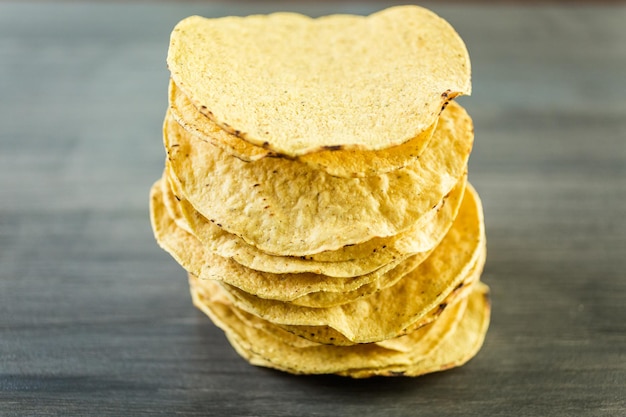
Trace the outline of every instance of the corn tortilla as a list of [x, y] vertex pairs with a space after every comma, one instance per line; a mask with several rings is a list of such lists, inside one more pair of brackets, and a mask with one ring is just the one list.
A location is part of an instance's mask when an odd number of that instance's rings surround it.
[[[425, 261], [405, 276], [395, 285], [377, 292], [372, 295], [349, 303], [327, 308], [310, 308], [292, 305], [288, 303], [258, 298], [227, 284], [219, 283], [236, 306], [276, 324], [294, 326], [327, 326], [337, 331], [353, 342], [364, 343], [383, 340], [400, 335], [402, 331], [416, 322], [434, 308], [456, 287], [465, 280], [472, 271], [479, 277], [482, 270], [482, 265], [477, 265], [483, 254], [485, 237], [482, 216], [482, 208], [477, 194], [469, 187], [458, 217], [446, 236]], [[199, 285], [204, 285], [206, 281], [199, 281]]]
[[[297, 159], [316, 169], [320, 169], [331, 175], [346, 178], [378, 175], [398, 169], [408, 165], [421, 155], [433, 135], [437, 122], [436, 121], [416, 137], [402, 144], [374, 151], [347, 149], [323, 150], [298, 156]], [[232, 156], [247, 162], [255, 161], [265, 157], [277, 156], [276, 153], [262, 147], [254, 145], [222, 129], [213, 121], [198, 111], [189, 100], [176, 86], [174, 82], [170, 80], [169, 89], [169, 110], [172, 116], [187, 132], [220, 148]]]
[[244, 162], [203, 141], [192, 138], [170, 117], [165, 117], [164, 136], [171, 176], [175, 177], [183, 197], [203, 216], [228, 232], [239, 236], [248, 243], [269, 254], [285, 256], [304, 256], [364, 242], [374, 238], [394, 236], [416, 225], [428, 220], [428, 214], [452, 189], [464, 174], [473, 142], [473, 130], [470, 118], [461, 106], [451, 103], [443, 114], [428, 148], [414, 164], [387, 174], [359, 179], [336, 178], [318, 170], [313, 170], [302, 162], [278, 158], [266, 158], [253, 162]]
[[[450, 306], [454, 305], [458, 300], [464, 298], [471, 289], [473, 284], [479, 280], [484, 262], [484, 250], [479, 259], [470, 269], [468, 276], [448, 293], [445, 298], [441, 301], [429, 311], [422, 315], [410, 325], [403, 329], [391, 338], [394, 339], [413, 333], [417, 330], [437, 320], [440, 315]], [[287, 331], [297, 336], [319, 344], [324, 344], [340, 346], [349, 346], [363, 342], [351, 340], [343, 334], [329, 326], [284, 325], [280, 324], [278, 326]], [[385, 340], [373, 342], [375, 343], [384, 342]]]
[[182, 193], [171, 190], [166, 184], [173, 184], [177, 188], [173, 179], [168, 175], [166, 170], [163, 186], [163, 197], [166, 207], [175, 206], [177, 210], [169, 211], [178, 225], [190, 232], [199, 240], [206, 249], [226, 258], [230, 258], [249, 268], [270, 273], [301, 273], [308, 272], [335, 277], [350, 278], [369, 274], [387, 265], [397, 264], [411, 255], [428, 251], [438, 244], [452, 224], [457, 215], [466, 188], [466, 175], [460, 181], [442, 201], [426, 215], [431, 220], [423, 224], [417, 224], [398, 235], [386, 238], [375, 238], [360, 244], [345, 246], [334, 251], [327, 251], [303, 257], [295, 257], [270, 255], [247, 243], [236, 235], [228, 233], [205, 218], [199, 213], [183, 198], [179, 197]]
[[366, 275], [346, 278], [339, 278], [310, 273], [282, 274], [267, 273], [247, 268], [230, 259], [215, 254], [203, 247], [197, 239], [180, 227], [176, 223], [169, 215], [166, 205], [161, 203], [163, 190], [158, 181], [153, 187], [151, 202], [151, 217], [154, 234], [160, 246], [173, 256], [182, 267], [192, 274], [204, 279], [211, 279], [223, 281], [258, 297], [290, 302], [294, 304], [312, 307], [326, 307], [346, 303], [392, 285], [426, 259], [429, 255], [429, 251], [402, 258], [381, 267], [375, 271]]
[[369, 16], [335, 15], [313, 19], [296, 13], [286, 13], [210, 19], [194, 16], [181, 20], [172, 31], [167, 60], [172, 79], [197, 108], [224, 129], [252, 143], [285, 155], [296, 156], [327, 149], [344, 148], [378, 150], [401, 144], [417, 136], [434, 123], [446, 102], [457, 95], [471, 93], [471, 73], [469, 55], [461, 38], [447, 22], [428, 10], [415, 6], [402, 6], [387, 9]]
[[[363, 344], [347, 347], [305, 344], [301, 347], [294, 346], [293, 338], [288, 334], [273, 331], [271, 334], [254, 325], [248, 325], [240, 319], [227, 299], [218, 295], [215, 299], [192, 286], [192, 295], [194, 304], [209, 316], [224, 331], [235, 349], [245, 358], [255, 365], [270, 367], [297, 374], [320, 374], [335, 373], [346, 376], [363, 377], [378, 375], [395, 376], [399, 375], [414, 376], [446, 369], [463, 364], [476, 354], [482, 344], [489, 322], [488, 287], [478, 282], [469, 296], [464, 300], [442, 314], [438, 321], [431, 324], [428, 328], [420, 329], [421, 337], [404, 351], [385, 348], [376, 344]], [[464, 307], [461, 316], [456, 315], [461, 307]], [[259, 321], [253, 317], [247, 316], [252, 321]], [[262, 326], [271, 327], [271, 323], [267, 323]]]

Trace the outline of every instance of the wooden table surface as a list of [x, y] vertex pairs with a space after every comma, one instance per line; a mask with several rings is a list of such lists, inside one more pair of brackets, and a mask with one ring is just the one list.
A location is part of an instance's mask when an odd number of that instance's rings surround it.
[[[474, 96], [461, 100], [475, 120], [476, 142], [470, 165], [470, 178], [484, 199], [489, 245], [484, 280], [492, 287], [493, 311], [491, 327], [480, 355], [460, 369], [418, 378], [353, 380], [330, 376], [298, 377], [251, 366], [237, 356], [218, 329], [191, 304], [184, 272], [153, 240], [148, 219], [148, 189], [161, 172], [164, 157], [159, 130], [166, 105], [167, 74], [165, 61], [169, 32], [177, 20], [192, 14], [211, 16], [287, 10], [288, 4], [136, 4], [0, 3], [0, 415], [150, 415], [315, 416], [338, 415], [501, 416], [626, 415], [626, 8], [622, 6], [581, 7], [430, 5], [454, 25], [466, 41], [473, 61]], [[368, 13], [385, 6], [381, 3], [322, 3], [290, 7], [314, 15], [338, 12]]]

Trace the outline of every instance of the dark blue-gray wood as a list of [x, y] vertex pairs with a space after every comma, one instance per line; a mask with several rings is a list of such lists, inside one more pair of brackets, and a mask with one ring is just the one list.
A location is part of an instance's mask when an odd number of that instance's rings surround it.
[[191, 306], [184, 272], [152, 239], [147, 210], [149, 186], [160, 176], [164, 158], [159, 130], [166, 105], [167, 74], [165, 60], [169, 33], [175, 22], [188, 15], [248, 14], [289, 8], [315, 15], [338, 12], [367, 13], [383, 7], [383, 3], [271, 5], [249, 2], [238, 4], [137, 4], [0, 3], [0, 415], [230, 415], [243, 416], [342, 415], [497, 416], [626, 415], [626, 11], [624, 7], [576, 7], [431, 5], [454, 25], [466, 41], [473, 60], [474, 96], [461, 100], [475, 119], [476, 140], [469, 176], [484, 199], [489, 245], [484, 280], [492, 287], [493, 321], [481, 353], [463, 368], [416, 379], [376, 379], [356, 381], [334, 377], [298, 377], [250, 366], [236, 355], [219, 330]]

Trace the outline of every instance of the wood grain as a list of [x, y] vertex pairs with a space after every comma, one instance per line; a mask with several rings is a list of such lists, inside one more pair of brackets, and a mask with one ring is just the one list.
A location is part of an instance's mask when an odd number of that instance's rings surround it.
[[[355, 381], [332, 377], [297, 377], [250, 366], [233, 352], [220, 331], [191, 306], [184, 273], [154, 242], [148, 222], [148, 189], [163, 167], [160, 127], [166, 104], [167, 74], [165, 60], [169, 31], [180, 18], [194, 13], [209, 16], [274, 11], [277, 7], [260, 3], [214, 4], [84, 4], [48, 3], [0, 3], [0, 358], [0, 416], [47, 415], [229, 415], [238, 416], [339, 415], [502, 416], [621, 415], [625, 414], [626, 370], [626, 95], [626, 9], [622, 7], [499, 7], [431, 4], [464, 36], [473, 60], [474, 96], [462, 99], [476, 123], [476, 143], [470, 164], [471, 179], [484, 200], [489, 246], [484, 280], [492, 287], [493, 321], [481, 354], [463, 368], [416, 379], [378, 379]], [[350, 4], [308, 3], [289, 6], [313, 15], [335, 12], [367, 13], [387, 5], [382, 3]]]

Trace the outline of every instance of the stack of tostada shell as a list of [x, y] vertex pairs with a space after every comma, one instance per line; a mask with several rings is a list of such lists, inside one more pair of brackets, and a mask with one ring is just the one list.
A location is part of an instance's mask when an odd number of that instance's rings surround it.
[[187, 271], [193, 302], [222, 329], [237, 352], [252, 364], [305, 374], [333, 373], [358, 378], [376, 375], [419, 375], [462, 365], [479, 351], [489, 324], [488, 287], [479, 281], [487, 253], [481, 201], [467, 179], [467, 166], [474, 139], [472, 119], [453, 98], [471, 93], [470, 61], [464, 42], [448, 23], [423, 7], [401, 5], [368, 16], [334, 15], [316, 18], [290, 13], [209, 19], [195, 16], [182, 20], [172, 32], [167, 62], [171, 74], [168, 109], [162, 131], [167, 157], [163, 176], [151, 189], [151, 221], [157, 242]]

